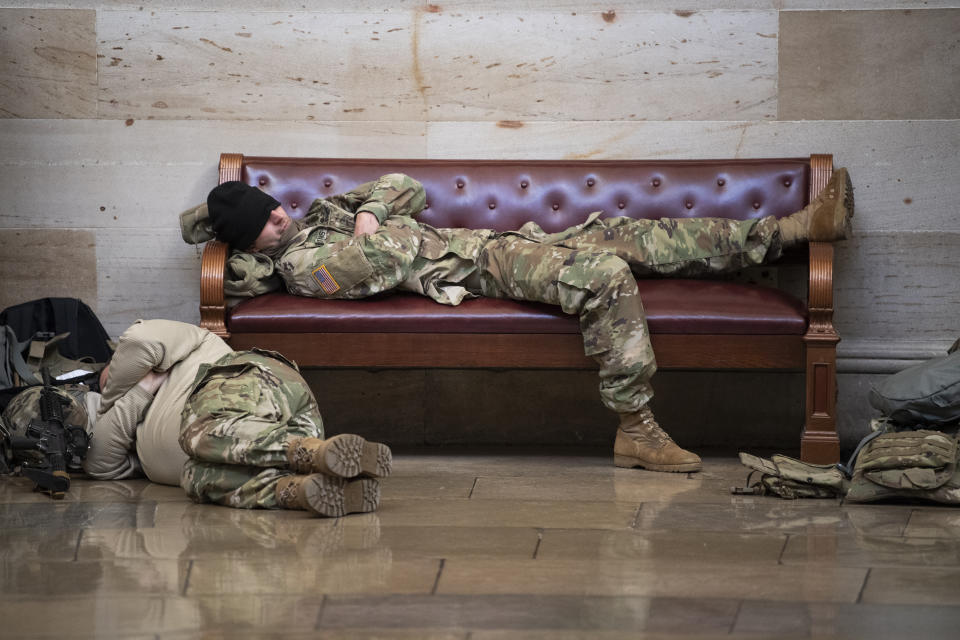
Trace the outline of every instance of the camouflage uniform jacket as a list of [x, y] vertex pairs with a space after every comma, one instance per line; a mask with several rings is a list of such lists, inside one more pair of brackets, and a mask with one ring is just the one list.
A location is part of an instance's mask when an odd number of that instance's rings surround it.
[[[112, 359], [97, 418], [92, 430], [91, 447], [84, 462], [86, 472], [97, 479], [119, 479], [136, 475], [141, 468], [149, 479], [162, 484], [179, 485], [180, 473], [187, 456], [178, 444], [182, 410], [199, 368], [203, 364], [215, 361], [232, 351], [221, 339], [208, 331], [189, 324], [165, 320], [139, 320], [122, 334]], [[154, 397], [137, 384], [151, 370], [169, 373]]]
[[[516, 231], [504, 232], [482, 229], [438, 229], [414, 219], [425, 204], [424, 190], [418, 181], [401, 174], [389, 174], [342, 195], [315, 200], [300, 225], [301, 230], [274, 263], [275, 271], [291, 294], [323, 298], [362, 298], [393, 289], [416, 292], [443, 304], [458, 305], [463, 299], [482, 295], [476, 262], [485, 244], [496, 237], [513, 234], [543, 244], [558, 243], [580, 231], [599, 217], [599, 212], [591, 215], [583, 224], [555, 234], [548, 234], [532, 221]], [[355, 237], [353, 233], [356, 213], [369, 212], [377, 217], [381, 227], [374, 233]]]

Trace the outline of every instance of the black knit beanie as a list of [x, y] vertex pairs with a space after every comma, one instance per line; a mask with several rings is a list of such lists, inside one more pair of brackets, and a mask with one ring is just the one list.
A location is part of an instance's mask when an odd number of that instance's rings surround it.
[[245, 250], [251, 247], [266, 224], [272, 210], [281, 204], [271, 196], [256, 188], [239, 181], [229, 181], [215, 187], [208, 195], [207, 202], [212, 229], [216, 238], [229, 244], [232, 249]]

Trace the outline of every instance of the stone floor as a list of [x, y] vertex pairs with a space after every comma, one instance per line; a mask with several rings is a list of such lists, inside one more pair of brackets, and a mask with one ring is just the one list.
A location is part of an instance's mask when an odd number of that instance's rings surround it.
[[960, 616], [960, 509], [919, 505], [842, 505], [835, 501], [792, 501], [730, 494], [730, 486], [743, 483], [746, 472], [732, 456], [707, 458], [702, 474], [676, 475], [614, 469], [605, 455], [524, 454], [516, 451], [459, 453], [438, 451], [398, 453], [394, 475], [383, 482], [383, 503], [378, 513], [323, 520], [298, 512], [245, 511], [190, 503], [179, 489], [135, 481], [111, 483], [75, 480], [66, 500], [57, 502], [35, 493], [23, 479], [0, 478], [0, 638], [293, 638], [542, 639], [760, 637], [787, 638], [957, 638]]

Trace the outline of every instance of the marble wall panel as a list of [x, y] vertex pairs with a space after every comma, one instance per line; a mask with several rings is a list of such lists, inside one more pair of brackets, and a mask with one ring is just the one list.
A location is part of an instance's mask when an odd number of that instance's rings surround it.
[[241, 122], [200, 122], [138, 121], [129, 127], [118, 121], [0, 121], [0, 188], [7, 197], [0, 205], [0, 227], [177, 228], [177, 213], [204, 200], [209, 189], [217, 183], [217, 165], [221, 151], [238, 151], [253, 155], [417, 157], [425, 153], [422, 123], [358, 123], [339, 126], [304, 123], [285, 127], [277, 123]]
[[200, 323], [200, 256], [192, 246], [184, 244], [177, 232], [156, 231], [151, 229], [97, 230], [97, 285], [99, 292], [97, 314], [110, 336], [118, 336], [138, 318], [163, 318], [196, 324]]
[[114, 164], [102, 165], [6, 166], [0, 181], [0, 186], [9, 196], [8, 201], [0, 207], [0, 227], [111, 228], [165, 229], [178, 236], [178, 213], [189, 206], [203, 201], [209, 189], [217, 183], [216, 159], [207, 166], [185, 164], [143, 166]]
[[780, 30], [779, 119], [843, 120], [927, 118], [959, 118], [960, 111], [960, 9], [912, 11], [826, 11], [780, 12]]
[[886, 338], [894, 342], [899, 340], [924, 341], [960, 337], [960, 260], [960, 232], [931, 232], [927, 233], [880, 233], [860, 234], [849, 240], [837, 251], [835, 265], [835, 323], [840, 334], [856, 337]]
[[328, 120], [599, 119], [762, 119], [776, 116], [776, 12], [711, 12], [682, 15], [666, 12], [591, 13], [450, 13], [419, 10], [405, 13], [380, 14], [153, 12], [101, 11], [98, 22], [101, 117]]
[[618, 4], [599, 0], [448, 0], [437, 4], [445, 11], [454, 11], [469, 7], [479, 10], [521, 10], [533, 12], [608, 12], [622, 13], [636, 11], [672, 11], [682, 14], [689, 14], [719, 10], [735, 10], [740, 11], [759, 10], [828, 9], [927, 8], [957, 6], [950, 0], [864, 0], [716, 0], [706, 3], [689, 0], [682, 1], [670, 0], [627, 0]]
[[4, 247], [0, 260], [0, 308], [41, 297], [53, 296], [78, 297], [92, 307], [111, 336], [117, 336], [138, 318], [166, 318], [195, 324], [199, 322], [199, 255], [194, 248], [183, 243], [176, 231], [125, 228], [113, 230], [67, 229], [0, 229], [0, 246]]
[[418, 68], [431, 120], [771, 120], [776, 114], [776, 70], [777, 16], [775, 12], [708, 12], [682, 16], [666, 12], [586, 13], [526, 13], [516, 12], [488, 14], [474, 10], [460, 13], [423, 14], [420, 30]]
[[40, 10], [32, 9], [0, 9], [0, 118], [85, 118], [96, 117], [97, 77], [94, 12], [79, 10]]
[[0, 282], [4, 283], [0, 289], [0, 309], [41, 297], [70, 297], [79, 298], [96, 310], [98, 301], [96, 241], [93, 233], [87, 230], [63, 229], [0, 229]]
[[179, 164], [215, 169], [221, 152], [237, 152], [249, 155], [404, 158], [426, 157], [426, 123], [412, 121], [347, 122], [215, 121], [85, 120], [9, 120], [0, 120], [0, 166], [31, 164], [40, 166], [125, 164], [146, 167]]
[[183, 243], [175, 230], [127, 229], [97, 230], [97, 253], [98, 297], [97, 314], [109, 334], [116, 337], [136, 320], [142, 318], [163, 318], [195, 324], [199, 324], [199, 273], [200, 257], [193, 247]]
[[960, 128], [957, 121], [863, 121], [859, 122], [660, 122], [640, 123], [614, 122], [447, 122], [427, 123], [428, 156], [436, 158], [499, 158], [534, 159], [593, 158], [597, 159], [638, 158], [727, 158], [804, 157], [814, 153], [833, 153], [835, 166], [848, 166], [855, 184], [857, 208], [854, 231], [960, 231], [960, 217], [956, 212], [957, 191], [955, 177], [960, 174]]
[[[957, 7], [955, 0], [713, 0], [705, 10], [702, 2], [667, 0], [627, 0], [621, 3], [612, 3], [607, 0], [448, 0], [441, 2], [430, 0], [362, 0], [346, 3], [341, 0], [314, 0], [309, 3], [309, 10], [327, 13], [390, 13], [417, 10], [436, 12], [460, 12], [464, 10], [493, 11], [516, 11], [548, 13], [622, 13], [634, 11], [673, 11], [690, 14], [710, 10], [727, 10], [746, 11], [750, 10], [847, 9], [892, 9]], [[145, 4], [140, 0], [4, 0], [0, 6], [20, 8], [33, 8], [41, 5], [46, 8], [132, 10], [144, 10]], [[255, 11], [264, 9], [263, 0], [152, 0], [147, 7], [151, 10]], [[272, 0], [269, 6], [272, 11], [301, 11], [305, 5], [304, 0]]]
[[101, 11], [97, 24], [100, 61], [100, 116], [122, 118], [280, 119], [285, 120], [419, 120], [425, 112], [420, 88], [414, 80], [413, 16], [409, 13], [369, 14], [286, 13]]

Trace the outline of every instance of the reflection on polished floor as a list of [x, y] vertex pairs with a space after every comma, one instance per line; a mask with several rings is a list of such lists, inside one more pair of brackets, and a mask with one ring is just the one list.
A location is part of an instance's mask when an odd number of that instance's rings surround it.
[[728, 488], [743, 483], [747, 471], [732, 457], [706, 458], [703, 473], [678, 475], [614, 469], [608, 455], [528, 455], [511, 450], [494, 453], [398, 453], [394, 475], [384, 481], [384, 500], [379, 513], [324, 520], [299, 512], [244, 511], [191, 503], [179, 489], [136, 481], [104, 483], [76, 479], [65, 501], [55, 502], [32, 492], [24, 479], [0, 479], [1, 637], [144, 638], [402, 638], [490, 640], [496, 638], [696, 638], [719, 637], [830, 638], [956, 638], [960, 622], [960, 509], [919, 505], [843, 505], [839, 502], [732, 496]]

